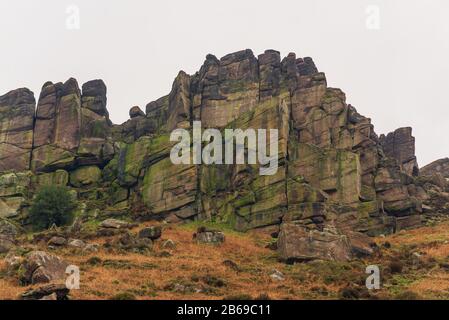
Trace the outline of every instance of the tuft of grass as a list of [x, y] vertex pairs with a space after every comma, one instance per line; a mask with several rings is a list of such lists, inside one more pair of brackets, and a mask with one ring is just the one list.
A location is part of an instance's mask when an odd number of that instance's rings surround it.
[[121, 292], [123, 293], [119, 293], [111, 297], [110, 300], [128, 300], [126, 301], [132, 300], [136, 300], [136, 298], [134, 294], [127, 292]]

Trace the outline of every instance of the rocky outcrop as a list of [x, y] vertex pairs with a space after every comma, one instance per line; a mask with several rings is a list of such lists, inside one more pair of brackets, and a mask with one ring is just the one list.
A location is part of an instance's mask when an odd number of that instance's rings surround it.
[[36, 114], [35, 135], [34, 140], [31, 166], [33, 171], [40, 172], [48, 172], [58, 169], [62, 169], [69, 168], [75, 164], [75, 152], [79, 146], [80, 138], [81, 114], [81, 93], [76, 79], [69, 79], [67, 82], [54, 84], [49, 82], [44, 85], [38, 103]]
[[412, 193], [422, 201], [424, 217], [431, 220], [440, 216], [446, 217], [449, 212], [449, 159], [440, 159], [420, 169], [420, 176], [416, 179], [415, 184], [411, 190]]
[[418, 176], [419, 172], [419, 169], [416, 156], [415, 155], [415, 139], [412, 135], [412, 128], [409, 127], [405, 128], [400, 128], [391, 133], [387, 135], [381, 135], [380, 142], [382, 146], [386, 156], [397, 160], [403, 171], [409, 175], [414, 176]]
[[[88, 81], [80, 90], [75, 79], [62, 83], [44, 83], [34, 116], [34, 97], [26, 88], [13, 91], [0, 98], [0, 148], [9, 152], [0, 152], [0, 172], [15, 171], [0, 174], [0, 215], [14, 218], [26, 210], [27, 202], [41, 186], [51, 184], [67, 185], [73, 188], [79, 200], [86, 203], [86, 208], [99, 208], [106, 217], [131, 215], [141, 219], [165, 219], [171, 221], [206, 219], [225, 222], [240, 230], [277, 226], [284, 230], [280, 243], [285, 259], [346, 258], [353, 248], [350, 240], [347, 248], [345, 239], [351, 231], [373, 236], [420, 225], [421, 213], [431, 191], [427, 180], [420, 177], [415, 151], [415, 141], [409, 128], [401, 128], [390, 134], [377, 136], [370, 119], [361, 115], [347, 101], [343, 90], [328, 87], [325, 74], [320, 72], [311, 58], [300, 58], [291, 53], [282, 59], [278, 51], [268, 50], [256, 57], [251, 50], [242, 50], [220, 58], [208, 54], [199, 71], [192, 75], [180, 71], [167, 95], [149, 103], [144, 112], [137, 106], [130, 109], [130, 120], [120, 125], [111, 125], [107, 108], [106, 87], [102, 80]], [[260, 164], [218, 165], [189, 164], [175, 165], [170, 160], [170, 133], [179, 127], [192, 133], [193, 121], [201, 121], [202, 128], [231, 129], [278, 129], [278, 169], [274, 175], [260, 175]], [[444, 175], [445, 166], [441, 164], [424, 168], [422, 172], [438, 171]], [[367, 246], [360, 246], [359, 251], [368, 252]], [[297, 248], [297, 252], [289, 253], [287, 248]], [[445, 187], [440, 185], [440, 195]]]
[[34, 111], [35, 107], [35, 99], [33, 93], [27, 89], [17, 89], [6, 94], [0, 97], [0, 173], [11, 170], [18, 171], [24, 171], [30, 169], [30, 154], [33, 142]]
[[83, 85], [83, 92], [82, 94], [75, 79], [70, 79], [66, 82], [54, 84], [49, 82], [44, 85], [39, 100], [36, 112], [36, 118], [34, 142], [32, 158], [32, 170], [36, 172], [51, 172], [57, 169], [70, 169], [82, 165], [103, 165], [113, 157], [113, 144], [108, 139], [111, 125], [106, 107], [106, 87], [101, 80], [94, 80]]
[[440, 174], [445, 178], [449, 179], [449, 158], [443, 158], [445, 159], [440, 159], [429, 164], [420, 169], [420, 174], [423, 176], [432, 176], [439, 173]]

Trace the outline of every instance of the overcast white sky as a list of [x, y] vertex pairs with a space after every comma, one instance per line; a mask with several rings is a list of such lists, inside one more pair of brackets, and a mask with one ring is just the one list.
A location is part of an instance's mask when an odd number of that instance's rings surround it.
[[[298, 56], [312, 56], [321, 71], [326, 72], [329, 86], [342, 88], [351, 103], [363, 114], [372, 118], [377, 133], [385, 133], [402, 126], [412, 126], [417, 142], [417, 153], [420, 166], [449, 155], [449, 140], [447, 131], [449, 116], [449, 0], [279, 0], [275, 1], [255, 0], [178, 0], [153, 1], [139, 0], [0, 0], [0, 95], [19, 87], [28, 87], [38, 96], [42, 84], [48, 80], [55, 82], [75, 77], [81, 84], [91, 79], [102, 78], [108, 86], [108, 106], [113, 122], [120, 123], [127, 120], [129, 108], [136, 104], [144, 108], [147, 103], [168, 93], [174, 78], [181, 69], [191, 74], [199, 69], [208, 53], [219, 56], [250, 47], [256, 55], [269, 48], [279, 50], [283, 56], [295, 51]], [[71, 30], [74, 20], [69, 19], [75, 11], [66, 10], [72, 4], [79, 8], [79, 30]], [[375, 19], [377, 7], [380, 19]]]

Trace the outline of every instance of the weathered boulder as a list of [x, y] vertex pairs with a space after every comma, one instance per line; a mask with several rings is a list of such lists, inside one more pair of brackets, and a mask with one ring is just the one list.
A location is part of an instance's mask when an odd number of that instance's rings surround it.
[[67, 244], [67, 240], [65, 238], [56, 236], [50, 239], [47, 244], [48, 244], [48, 246], [58, 247], [63, 246]]
[[143, 253], [150, 251], [153, 247], [153, 243], [151, 239], [147, 238], [142, 238], [138, 236], [134, 235], [129, 232], [127, 232], [118, 238], [106, 242], [105, 247], [110, 248], [121, 250]]
[[83, 251], [85, 253], [95, 253], [99, 251], [99, 245], [95, 244], [88, 244], [84, 246]]
[[64, 284], [51, 284], [43, 286], [34, 289], [28, 290], [20, 295], [20, 300], [69, 300], [68, 296], [70, 291]]
[[159, 239], [161, 237], [162, 233], [162, 228], [159, 226], [150, 226], [152, 227], [147, 227], [139, 231], [139, 238], [147, 238], [153, 240]]
[[277, 245], [279, 257], [282, 261], [288, 262], [317, 260], [348, 261], [351, 257], [351, 247], [346, 236], [338, 233], [334, 230], [326, 229], [320, 230], [308, 230], [306, 227], [292, 223], [282, 223]]
[[225, 236], [223, 232], [216, 230], [212, 230], [202, 227], [200, 227], [194, 235], [193, 237], [196, 241], [200, 243], [213, 244], [220, 244], [224, 242], [225, 242]]
[[77, 239], [69, 239], [68, 244], [68, 246], [73, 248], [82, 249], [86, 247], [86, 243], [84, 241]]
[[105, 220], [100, 223], [100, 227], [108, 229], [126, 229], [131, 227], [131, 224], [125, 221], [123, 221], [115, 219], [108, 219], [106, 220]]
[[66, 277], [66, 270], [69, 264], [57, 256], [41, 251], [33, 251], [27, 254], [19, 269], [19, 279], [22, 283], [27, 284], [48, 283], [53, 281], [64, 280]]

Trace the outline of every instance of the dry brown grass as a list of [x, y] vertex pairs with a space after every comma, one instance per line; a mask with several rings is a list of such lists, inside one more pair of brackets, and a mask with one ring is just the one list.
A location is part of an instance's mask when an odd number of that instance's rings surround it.
[[[393, 246], [389, 249], [382, 249], [382, 255], [368, 260], [341, 264], [335, 263], [298, 264], [291, 266], [277, 262], [276, 253], [264, 247], [271, 240], [270, 236], [260, 232], [242, 234], [226, 230], [226, 242], [220, 246], [196, 244], [192, 239], [194, 226], [177, 226], [171, 225], [164, 228], [163, 239], [157, 241], [153, 252], [146, 255], [141, 254], [109, 252], [103, 248], [97, 254], [84, 255], [65, 248], [54, 252], [65, 258], [68, 262], [79, 266], [81, 270], [81, 290], [71, 290], [72, 299], [109, 299], [118, 294], [131, 293], [138, 299], [222, 299], [228, 297], [248, 297], [256, 298], [262, 295], [267, 295], [272, 299], [336, 299], [341, 288], [359, 283], [360, 277], [364, 277], [365, 266], [371, 264], [387, 265], [405, 246], [412, 246], [428, 260], [448, 261], [449, 253], [449, 244], [445, 242], [449, 237], [449, 221], [433, 227], [425, 227], [382, 238], [375, 239], [380, 245], [388, 241]], [[428, 298], [449, 298], [449, 274], [438, 265], [434, 267], [417, 269], [407, 265], [402, 274], [396, 276], [397, 285], [391, 285], [382, 289], [379, 295], [391, 299], [396, 293], [408, 290]], [[16, 277], [2, 275], [0, 279], [0, 299], [14, 299], [28, 288], [19, 285]], [[169, 250], [172, 256], [162, 257], [160, 244], [167, 239], [172, 239], [177, 245], [175, 249]], [[285, 281], [275, 281], [269, 277], [274, 268], [285, 274]], [[173, 284], [180, 284], [193, 289], [184, 293], [173, 289]], [[236, 263], [240, 267], [238, 271], [222, 264], [226, 259]], [[208, 275], [224, 281], [225, 285], [221, 286], [207, 281]], [[101, 259], [102, 263], [94, 266], [86, 262], [93, 257]], [[93, 241], [102, 244], [107, 240], [103, 238]], [[111, 261], [108, 266], [104, 266], [104, 261]]]
[[[273, 269], [288, 273], [287, 266], [277, 261], [275, 252], [263, 247], [270, 237], [257, 233], [239, 234], [232, 232], [226, 234], [225, 244], [218, 246], [198, 244], [192, 241], [192, 229], [172, 226], [164, 230], [163, 239], [172, 239], [177, 244], [176, 248], [170, 251], [172, 255], [168, 257], [158, 257], [157, 253], [161, 253], [160, 245], [163, 240], [159, 240], [156, 244], [153, 253], [148, 255], [129, 253], [124, 254], [110, 253], [103, 249], [98, 253], [87, 255], [75, 254], [71, 251], [66, 249], [55, 252], [66, 259], [69, 263], [80, 266], [81, 272], [81, 290], [72, 290], [71, 295], [73, 299], [108, 299], [117, 294], [127, 292], [134, 294], [137, 299], [222, 299], [226, 297], [246, 295], [256, 298], [262, 294], [266, 294], [273, 299], [297, 299], [302, 298], [301, 293], [318, 284], [313, 282], [301, 282], [287, 276], [285, 281], [280, 282], [271, 279], [269, 275]], [[0, 299], [14, 299], [20, 293], [28, 289], [19, 286], [15, 278], [0, 279]], [[171, 290], [167, 286], [173, 283], [178, 283], [190, 285], [194, 288], [207, 288], [207, 292], [189, 292], [185, 294]], [[97, 257], [103, 260], [121, 261], [126, 266], [92, 266], [86, 263], [90, 257]], [[213, 276], [224, 281], [226, 286], [216, 287], [207, 284], [202, 279], [208, 276]], [[223, 260], [231, 260], [239, 266], [240, 270], [236, 271], [224, 265]], [[104, 239], [95, 242], [103, 243]]]
[[427, 226], [412, 230], [409, 230], [392, 235], [388, 237], [388, 241], [393, 244], [400, 245], [405, 245], [410, 244], [419, 245], [426, 244], [437, 241], [449, 241], [449, 221], [445, 221], [435, 226]]

